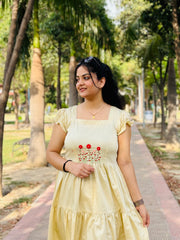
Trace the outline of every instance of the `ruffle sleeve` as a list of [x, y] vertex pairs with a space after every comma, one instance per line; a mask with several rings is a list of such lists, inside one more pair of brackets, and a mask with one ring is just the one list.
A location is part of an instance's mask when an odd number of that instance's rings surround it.
[[62, 109], [58, 110], [58, 111], [54, 119], [54, 123], [57, 124], [59, 124], [64, 131], [65, 132], [67, 132], [67, 114], [66, 109]]
[[117, 135], [119, 135], [125, 131], [126, 129], [126, 124], [129, 124], [127, 125], [132, 126], [133, 122], [134, 122], [131, 118], [129, 113], [123, 110], [121, 111], [120, 112], [119, 117], [117, 125]]

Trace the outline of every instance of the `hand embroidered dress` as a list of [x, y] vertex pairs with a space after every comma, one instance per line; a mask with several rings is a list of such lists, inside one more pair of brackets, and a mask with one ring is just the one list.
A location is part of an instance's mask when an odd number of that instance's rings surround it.
[[80, 162], [90, 164], [96, 169], [89, 177], [83, 179], [76, 177], [72, 174], [59, 171], [57, 178], [53, 201], [50, 214], [49, 225], [48, 240], [149, 240], [147, 228], [142, 226], [142, 220], [139, 214], [135, 208], [132, 201], [125, 181], [117, 162], [118, 140], [118, 135], [125, 131], [127, 124], [131, 126], [132, 122], [128, 113], [115, 107], [111, 106], [108, 120], [91, 120], [77, 119], [77, 105], [66, 109], [60, 109], [57, 114], [55, 120], [56, 124], [60, 124], [63, 130], [67, 133], [64, 144], [65, 150], [65, 158], [70, 159], [75, 162]]

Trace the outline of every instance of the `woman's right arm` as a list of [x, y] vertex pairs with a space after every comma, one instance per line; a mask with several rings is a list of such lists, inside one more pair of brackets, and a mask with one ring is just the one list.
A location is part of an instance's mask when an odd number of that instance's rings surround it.
[[63, 170], [63, 165], [66, 161], [66, 159], [61, 156], [60, 153], [63, 147], [66, 134], [60, 126], [61, 125], [55, 124], [54, 124], [50, 141], [49, 142], [46, 153], [47, 159], [48, 162], [57, 169], [59, 170]]
[[[68, 159], [63, 158], [60, 154], [61, 151], [63, 147], [66, 134], [59, 124], [54, 124], [54, 125], [51, 138], [48, 145], [46, 154], [47, 156], [47, 161], [53, 166], [57, 169], [63, 171], [63, 165]], [[67, 163], [65, 167], [66, 171], [67, 171], [78, 177], [83, 178], [87, 177], [92, 173], [94, 172], [94, 168], [90, 165], [82, 163], [77, 163], [69, 161]]]

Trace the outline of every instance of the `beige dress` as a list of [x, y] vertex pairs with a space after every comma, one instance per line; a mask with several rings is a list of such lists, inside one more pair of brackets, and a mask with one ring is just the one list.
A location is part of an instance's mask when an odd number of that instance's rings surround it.
[[55, 120], [56, 123], [61, 125], [62, 129], [67, 133], [64, 144], [65, 150], [65, 158], [77, 162], [87, 163], [93, 166], [96, 170], [87, 178], [81, 179], [69, 173], [59, 171], [57, 178], [53, 201], [50, 214], [49, 225], [48, 240], [149, 240], [147, 228], [142, 226], [142, 220], [139, 214], [135, 208], [132, 201], [125, 181], [117, 162], [118, 140], [118, 135], [122, 133], [126, 128], [126, 124], [131, 125], [132, 123], [128, 113], [115, 107], [111, 107], [108, 120], [89, 120], [77, 119], [77, 105], [66, 109], [62, 109], [58, 111]]

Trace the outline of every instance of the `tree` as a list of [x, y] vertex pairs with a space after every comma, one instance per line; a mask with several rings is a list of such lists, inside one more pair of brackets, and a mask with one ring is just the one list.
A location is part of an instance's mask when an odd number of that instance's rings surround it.
[[[31, 74], [31, 87], [30, 92], [31, 100], [30, 98], [31, 130], [31, 137], [30, 146], [28, 154], [28, 163], [35, 166], [44, 165], [46, 164], [45, 148], [44, 129], [44, 80], [42, 64], [41, 59], [40, 40], [39, 33], [39, 20], [38, 16], [39, 4], [39, 0], [35, 0], [34, 7], [34, 41], [33, 45], [34, 49], [33, 54]], [[50, 4], [60, 4], [60, 5], [65, 15], [67, 10], [67, 12], [72, 9], [76, 9], [76, 18], [78, 19], [82, 10], [81, 6], [82, 2], [80, 0], [75, 2], [73, 1], [64, 1], [60, 0], [58, 1], [54, 1]]]
[[[168, 1], [159, 0], [155, 2], [154, 1], [150, 1], [152, 4], [151, 8], [143, 13], [142, 18], [143, 22], [148, 22], [148, 25], [151, 30], [152, 31], [159, 34], [163, 40], [163, 44], [167, 43], [166, 47], [167, 51], [167, 58], [169, 58], [169, 62], [170, 64], [169, 68], [168, 81], [168, 97], [169, 101], [168, 106], [169, 115], [168, 124], [168, 133], [171, 132], [171, 137], [167, 137], [170, 135], [166, 133], [167, 142], [171, 142], [171, 147], [173, 141], [175, 146], [177, 141], [177, 136], [175, 130], [174, 132], [171, 123], [175, 124], [175, 128], [176, 125], [174, 116], [176, 116], [176, 101], [174, 100], [172, 95], [176, 96], [176, 78], [174, 75], [174, 61], [173, 59], [175, 55], [174, 52], [175, 51], [178, 64], [179, 72], [180, 74], [180, 43], [179, 36], [180, 36], [178, 20], [178, 4], [176, 0], [171, 1], [171, 5]], [[169, 75], [172, 74], [172, 76]]]
[[177, 126], [176, 111], [177, 106], [176, 105], [176, 99], [177, 95], [176, 90], [176, 78], [174, 66], [174, 59], [172, 58], [169, 59], [168, 79], [168, 111], [169, 113], [167, 130], [166, 134], [166, 138], [168, 145], [167, 145], [170, 149], [174, 148], [174, 147], [178, 149], [179, 147], [179, 143]]
[[164, 90], [167, 79], [167, 75], [168, 69], [169, 59], [167, 59], [168, 54], [168, 50], [163, 40], [159, 35], [156, 34], [150, 38], [144, 46], [144, 49], [140, 50], [142, 51], [140, 55], [144, 54], [143, 64], [145, 68], [150, 68], [153, 74], [154, 79], [157, 87], [158, 87], [160, 95], [161, 107], [161, 139], [165, 139], [165, 123], [164, 102]]
[[27, 26], [30, 20], [33, 6], [34, 0], [29, 0], [27, 4], [26, 10], [22, 21], [21, 24], [17, 37], [15, 35], [15, 30], [17, 23], [17, 10], [19, 3], [19, 1], [14, 0], [13, 3], [12, 14], [12, 18], [9, 37], [8, 40], [8, 47], [7, 58], [5, 66], [4, 76], [3, 83], [3, 88], [2, 92], [0, 96], [0, 195], [2, 195], [2, 165], [3, 167], [2, 160], [2, 154], [3, 140], [4, 124], [4, 120], [5, 110], [9, 94], [9, 92], [13, 75], [14, 75], [15, 69], [23, 39]]
[[[169, 60], [174, 54], [173, 34], [172, 21], [173, 23], [171, 4], [167, 1], [158, 0], [156, 1], [149, 0], [150, 6], [142, 12], [140, 17], [138, 21], [137, 20], [131, 23], [128, 27], [128, 31], [130, 38], [131, 42], [137, 42], [137, 39], [141, 44], [135, 50], [142, 49], [142, 42], [147, 47], [143, 47], [144, 51], [139, 55], [141, 60], [143, 59], [144, 64], [152, 69], [153, 75], [159, 89], [161, 98], [162, 125], [161, 126], [161, 137], [164, 138], [165, 136], [164, 112], [164, 106], [162, 105], [164, 101], [163, 93], [163, 89], [166, 83], [166, 80]], [[177, 30], [178, 23], [177, 14], [178, 9], [176, 4], [172, 0], [175, 11], [174, 18], [174, 25], [176, 28], [175, 33], [176, 38], [179, 33]], [[162, 67], [165, 63], [167, 65]], [[163, 73], [163, 69], [164, 67], [164, 76]], [[151, 64], [147, 64], [148, 61]], [[173, 85], [169, 85], [170, 88]], [[127, 2], [126, 0], [122, 2]], [[158, 84], [158, 79], [160, 80]]]
[[77, 105], [78, 101], [78, 96], [75, 85], [74, 83], [75, 83], [74, 79], [74, 75], [76, 64], [76, 60], [74, 48], [73, 43], [71, 43], [71, 51], [70, 55], [69, 70], [69, 94], [70, 92], [69, 101], [69, 106]]
[[[38, 16], [39, 4], [39, 0], [35, 0], [34, 7], [34, 41], [33, 45], [34, 49], [33, 54], [31, 74], [31, 85], [30, 92], [31, 100], [30, 98], [31, 130], [31, 137], [30, 146], [28, 154], [28, 163], [35, 166], [44, 165], [46, 164], [45, 148], [44, 129], [44, 80], [42, 64], [41, 59], [40, 42], [39, 31], [39, 20]], [[81, 13], [82, 9], [84, 9], [84, 1], [76, 1], [76, 3], [73, 1], [64, 1], [60, 0], [58, 1], [54, 1], [50, 3], [52, 4], [56, 3], [60, 4], [62, 11], [66, 15], [71, 9], [75, 9], [75, 19], [78, 19]], [[84, 13], [86, 13], [86, 9], [85, 11]], [[83, 3], [83, 8], [82, 6]]]
[[174, 35], [174, 42], [176, 57], [178, 65], [179, 77], [180, 75], [180, 32], [179, 28], [180, 28], [178, 20], [179, 20], [178, 17], [180, 13], [178, 15], [178, 7], [180, 7], [180, 5], [177, 0], [173, 0], [171, 1], [172, 7], [172, 23]]
[[41, 59], [40, 40], [39, 31], [39, 20], [38, 16], [39, 0], [34, 0], [34, 7], [33, 22], [34, 26], [33, 49], [33, 54], [31, 67], [30, 88], [30, 119], [31, 133], [30, 144], [27, 161], [29, 165], [35, 166], [39, 166], [46, 165], [46, 153], [44, 131], [44, 80], [42, 64]]
[[61, 74], [61, 67], [62, 57], [64, 46], [64, 44], [68, 42], [72, 35], [73, 35], [74, 29], [69, 20], [70, 19], [64, 18], [63, 13], [62, 13], [59, 11], [50, 14], [50, 16], [44, 21], [42, 25], [43, 31], [45, 33], [49, 36], [56, 50], [58, 57], [58, 74], [57, 78], [56, 97], [56, 101], [57, 109], [60, 109], [61, 107], [61, 86], [60, 82]]

